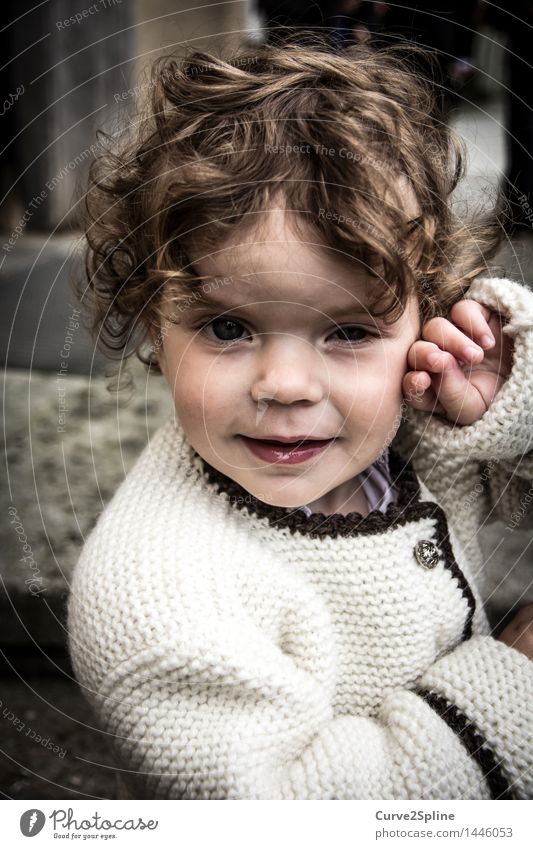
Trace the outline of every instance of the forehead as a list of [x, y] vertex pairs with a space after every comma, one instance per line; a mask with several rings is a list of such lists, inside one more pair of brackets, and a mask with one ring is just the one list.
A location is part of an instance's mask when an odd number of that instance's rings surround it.
[[[293, 289], [311, 293], [326, 289], [331, 297], [337, 297], [344, 291], [366, 301], [384, 293], [387, 284], [376, 276], [375, 270], [348, 254], [325, 245], [300, 211], [287, 208], [286, 200], [281, 189], [271, 195], [271, 209], [252, 213], [234, 230], [231, 236], [214, 248], [202, 249], [200, 244], [188, 251], [194, 271], [203, 275], [222, 275], [230, 279], [234, 287], [242, 293], [260, 284], [262, 289], [272, 288], [286, 295]], [[398, 175], [385, 189], [379, 202], [402, 212], [407, 223], [422, 214], [415, 192], [405, 175]]]
[[224, 286], [224, 296], [230, 298], [256, 295], [289, 298], [292, 294], [300, 302], [339, 299], [365, 302], [376, 296], [376, 287], [380, 283], [366, 266], [350, 257], [326, 249], [311, 230], [306, 231], [305, 225], [295, 226], [294, 213], [281, 207], [253, 216], [254, 220], [236, 230], [231, 238], [209, 251], [198, 248], [189, 251], [192, 266], [199, 274], [211, 276], [224, 276], [231, 284]]

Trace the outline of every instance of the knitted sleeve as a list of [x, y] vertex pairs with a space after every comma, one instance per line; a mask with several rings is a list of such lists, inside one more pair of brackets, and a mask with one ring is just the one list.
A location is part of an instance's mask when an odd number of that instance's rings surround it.
[[462, 511], [475, 502], [477, 509], [482, 503], [475, 495], [483, 489], [484, 497], [482, 521], [501, 519], [509, 522], [513, 514], [524, 528], [533, 525], [533, 291], [518, 283], [504, 278], [476, 278], [466, 295], [507, 317], [503, 332], [512, 337], [514, 346], [512, 371], [508, 379], [500, 389], [487, 412], [476, 422], [470, 425], [454, 425], [443, 418], [409, 408], [399, 436], [403, 452], [413, 457], [418, 473], [451, 514], [460, 503]]
[[219, 595], [193, 611], [175, 605], [163, 622], [154, 612], [152, 598], [142, 599], [126, 613], [117, 614], [112, 595], [107, 595], [109, 615], [105, 622], [94, 614], [95, 594], [85, 595], [78, 579], [69, 602], [69, 641], [74, 669], [107, 732], [111, 734], [134, 795], [140, 798], [210, 799], [472, 799], [533, 797], [533, 748], [530, 713], [533, 696], [533, 664], [516, 651], [488, 637], [474, 637], [431, 666], [415, 690], [399, 689], [387, 693], [376, 716], [334, 715], [331, 670], [309, 672], [309, 656], [320, 652], [321, 634], [309, 635], [304, 622], [310, 611], [302, 608], [300, 623], [292, 622], [290, 639], [284, 638], [278, 622], [267, 633], [256, 625], [251, 615], [237, 615], [233, 599]]

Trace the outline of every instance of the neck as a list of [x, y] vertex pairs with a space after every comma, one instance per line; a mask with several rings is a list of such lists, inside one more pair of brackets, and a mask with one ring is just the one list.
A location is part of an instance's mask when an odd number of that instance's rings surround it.
[[355, 481], [357, 487], [355, 491], [353, 489], [354, 483], [353, 479], [342, 484], [315, 500], [308, 503], [309, 508], [314, 512], [320, 512], [326, 515], [331, 515], [336, 514], [346, 515], [351, 512], [357, 512], [364, 516], [368, 515], [370, 511], [367, 499], [358, 476]]

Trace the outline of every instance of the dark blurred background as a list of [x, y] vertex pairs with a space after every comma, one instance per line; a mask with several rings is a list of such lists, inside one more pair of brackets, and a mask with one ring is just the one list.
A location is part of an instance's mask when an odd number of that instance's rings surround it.
[[[326, 29], [334, 54], [359, 41], [383, 44], [409, 40], [433, 49], [438, 61], [430, 70], [447, 118], [468, 145], [468, 173], [454, 200], [460, 215], [493, 202], [499, 190], [509, 204], [499, 261], [509, 276], [530, 285], [533, 271], [532, 118], [532, 71], [529, 59], [533, 3], [513, 2], [504, 10], [485, 2], [402, 4], [341, 0], [335, 3], [269, 0], [201, 5], [163, 0], [52, 0], [46, 3], [4, 0], [1, 42], [0, 257], [0, 335], [4, 374], [4, 450], [6, 482], [2, 496], [0, 540], [0, 791], [5, 799], [115, 798], [116, 784], [110, 739], [100, 730], [74, 680], [66, 651], [65, 608], [70, 576], [85, 537], [153, 431], [171, 412], [171, 403], [158, 377], [148, 377], [140, 364], [110, 366], [89, 339], [84, 311], [72, 295], [72, 280], [82, 273], [78, 216], [88, 167], [98, 149], [97, 128], [114, 133], [129, 120], [146, 91], [146, 69], [162, 53], [182, 54], [186, 44], [202, 48], [223, 48], [230, 55], [241, 45], [281, 39], [295, 30]], [[531, 586], [531, 537], [497, 525], [483, 532], [488, 579], [487, 606], [495, 632], [502, 628]], [[117, 395], [107, 390], [111, 379], [130, 386]]]

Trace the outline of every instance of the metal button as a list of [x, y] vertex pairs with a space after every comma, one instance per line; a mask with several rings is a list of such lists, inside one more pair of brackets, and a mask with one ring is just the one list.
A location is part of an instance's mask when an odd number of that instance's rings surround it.
[[431, 569], [435, 568], [440, 558], [439, 548], [430, 540], [421, 540], [414, 546], [414, 554], [419, 565], [427, 569]]

